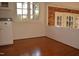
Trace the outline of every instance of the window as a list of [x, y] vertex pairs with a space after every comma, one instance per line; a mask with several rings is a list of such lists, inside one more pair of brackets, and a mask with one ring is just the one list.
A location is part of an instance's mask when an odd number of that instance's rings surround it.
[[23, 20], [28, 20], [31, 19], [29, 20], [34, 19], [38, 19], [39, 15], [39, 3], [35, 2], [17, 2], [17, 13], [18, 19]]
[[18, 18], [22, 20], [23, 18], [24, 20], [27, 19], [27, 8], [28, 10], [27, 6], [27, 2], [18, 2], [17, 5], [17, 14]]

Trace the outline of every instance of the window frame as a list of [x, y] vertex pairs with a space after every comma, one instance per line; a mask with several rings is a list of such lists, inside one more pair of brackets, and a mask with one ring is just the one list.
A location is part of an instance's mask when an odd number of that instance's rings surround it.
[[[28, 2], [27, 3], [27, 8], [25, 8], [27, 9], [23, 8], [23, 3], [26, 3], [24, 2], [18, 2], [15, 4], [20, 3], [22, 3], [22, 8], [18, 8], [18, 7], [15, 9], [21, 9], [22, 10], [22, 14], [18, 14], [17, 15], [18, 18], [18, 15], [22, 16], [21, 20], [23, 21], [24, 19], [23, 19], [23, 15], [26, 15], [26, 19], [25, 20], [33, 20], [34, 19], [34, 20], [39, 19], [40, 13], [40, 4], [38, 3], [39, 4], [37, 8], [39, 8], [38, 11], [39, 12], [37, 16], [35, 15], [35, 11], [34, 4], [38, 2]], [[24, 9], [27, 10], [27, 14], [23, 14], [23, 11]], [[32, 13], [33, 17], [32, 15], [33, 18], [31, 19], [31, 10], [32, 10]], [[31, 6], [30, 8], [31, 3], [33, 3], [32, 8], [32, 9], [31, 8]]]

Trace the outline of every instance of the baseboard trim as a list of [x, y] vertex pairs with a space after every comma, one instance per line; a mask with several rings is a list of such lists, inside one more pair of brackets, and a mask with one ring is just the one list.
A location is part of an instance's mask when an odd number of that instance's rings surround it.
[[13, 41], [21, 40], [28, 39], [32, 39], [36, 38], [47, 37], [45, 36], [40, 36], [38, 37], [34, 37], [28, 38], [16, 39]]

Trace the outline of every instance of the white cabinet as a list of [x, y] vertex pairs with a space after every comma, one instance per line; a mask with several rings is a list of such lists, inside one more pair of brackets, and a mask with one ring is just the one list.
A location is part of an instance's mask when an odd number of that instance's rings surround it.
[[13, 43], [12, 30], [12, 22], [10, 21], [0, 21], [0, 45], [4, 45], [13, 44]]
[[[66, 13], [66, 12], [55, 12], [55, 25], [56, 27], [65, 27], [65, 28], [79, 28], [79, 25], [78, 24], [79, 24], [79, 18], [78, 18], [79, 17], [79, 14], [75, 14], [75, 13]], [[78, 18], [78, 19], [77, 18]], [[78, 24], [77, 24], [78, 23]]]

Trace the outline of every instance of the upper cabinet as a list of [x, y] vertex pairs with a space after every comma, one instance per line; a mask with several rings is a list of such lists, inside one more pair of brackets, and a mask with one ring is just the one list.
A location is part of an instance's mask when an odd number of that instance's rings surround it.
[[0, 7], [8, 7], [8, 2], [1, 2], [0, 5]]
[[54, 7], [48, 6], [48, 25], [51, 26], [59, 27], [72, 28], [79, 29], [79, 10], [75, 10], [64, 8]]
[[0, 10], [11, 10], [12, 6], [10, 2], [0, 2]]

